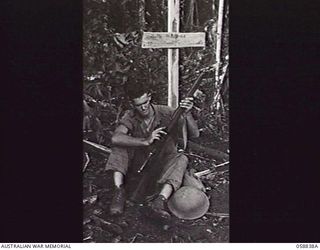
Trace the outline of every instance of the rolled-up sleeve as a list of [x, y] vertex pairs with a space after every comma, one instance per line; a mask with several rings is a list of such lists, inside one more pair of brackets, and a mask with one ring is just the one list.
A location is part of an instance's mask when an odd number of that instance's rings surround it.
[[129, 131], [132, 131], [133, 129], [133, 124], [132, 117], [130, 111], [127, 111], [120, 120], [118, 125], [123, 125], [127, 128], [128, 128]]

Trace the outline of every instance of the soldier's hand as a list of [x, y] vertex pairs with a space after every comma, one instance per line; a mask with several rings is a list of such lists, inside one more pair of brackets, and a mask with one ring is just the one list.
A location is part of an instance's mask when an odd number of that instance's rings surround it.
[[192, 108], [194, 104], [193, 101], [194, 100], [193, 97], [188, 97], [184, 99], [180, 102], [180, 107], [184, 108], [185, 109], [185, 113], [188, 113]]
[[151, 145], [155, 140], [160, 140], [161, 136], [161, 135], [165, 135], [168, 134], [164, 131], [165, 127], [161, 127], [159, 128], [154, 130], [151, 134], [146, 140], [147, 141], [147, 145]]

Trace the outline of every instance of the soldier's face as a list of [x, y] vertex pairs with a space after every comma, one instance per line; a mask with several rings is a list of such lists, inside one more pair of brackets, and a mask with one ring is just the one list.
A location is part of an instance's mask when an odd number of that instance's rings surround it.
[[146, 93], [145, 94], [138, 98], [133, 99], [133, 104], [135, 108], [142, 117], [148, 117], [150, 113], [151, 105], [150, 107], [151, 95]]

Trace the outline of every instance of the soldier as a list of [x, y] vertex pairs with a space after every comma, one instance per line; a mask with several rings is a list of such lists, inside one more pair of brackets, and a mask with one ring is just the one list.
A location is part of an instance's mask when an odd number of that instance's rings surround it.
[[[127, 95], [131, 102], [133, 109], [126, 112], [120, 121], [111, 139], [113, 147], [106, 166], [106, 170], [112, 170], [115, 188], [110, 208], [110, 214], [115, 215], [123, 213], [125, 203], [127, 188], [125, 184], [130, 177], [130, 173], [134, 173], [146, 158], [154, 142], [167, 133], [163, 129], [168, 126], [174, 109], [163, 105], [156, 105], [151, 103], [151, 95], [141, 82], [131, 82], [127, 90]], [[186, 98], [180, 102], [180, 106], [186, 110], [179, 121], [179, 125], [175, 134], [170, 140], [162, 155], [161, 164], [163, 164], [163, 170], [157, 183], [160, 188], [156, 198], [150, 203], [150, 207], [156, 215], [166, 219], [170, 218], [170, 214], [166, 210], [166, 203], [168, 199], [174, 191], [178, 190], [181, 185], [188, 163], [188, 159], [184, 154], [177, 151], [177, 138], [183, 127], [186, 128], [189, 137], [199, 137], [199, 132], [197, 124], [190, 111], [193, 106], [193, 98]]]

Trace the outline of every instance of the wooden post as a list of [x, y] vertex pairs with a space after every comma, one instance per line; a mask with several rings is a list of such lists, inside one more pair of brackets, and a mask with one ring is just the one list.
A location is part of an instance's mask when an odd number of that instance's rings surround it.
[[190, 32], [186, 33], [179, 33], [179, 0], [168, 0], [168, 32], [143, 32], [142, 43], [142, 48], [168, 48], [168, 106], [175, 108], [177, 108], [179, 104], [179, 88], [178, 90], [179, 82], [179, 48], [192, 47], [205, 47], [205, 32], [198, 32], [194, 33]]
[[[179, 103], [179, 91], [178, 87], [179, 83], [179, 49], [168, 49], [168, 106], [175, 108], [177, 108]], [[168, 0], [168, 32], [179, 32], [179, 26], [180, 22], [179, 11], [180, 7], [179, 0]]]

